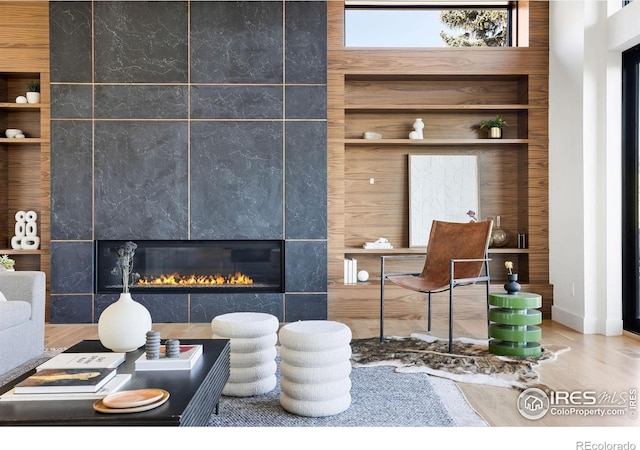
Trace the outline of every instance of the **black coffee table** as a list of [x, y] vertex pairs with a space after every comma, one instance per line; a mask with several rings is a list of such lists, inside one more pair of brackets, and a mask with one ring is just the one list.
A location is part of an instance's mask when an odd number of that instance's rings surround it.
[[[120, 426], [205, 426], [213, 412], [217, 413], [220, 394], [230, 375], [230, 345], [228, 339], [180, 339], [181, 344], [203, 344], [203, 354], [192, 370], [176, 371], [134, 371], [134, 362], [144, 351], [144, 346], [136, 351], [128, 353], [125, 362], [118, 367], [118, 373], [132, 373], [132, 378], [121, 390], [152, 388], [160, 388], [170, 392], [170, 398], [166, 403], [150, 411], [124, 414], [112, 414], [95, 412], [93, 408], [94, 400], [81, 400], [0, 402], [0, 426], [7, 426], [103, 426], [107, 425]], [[65, 352], [98, 352], [107, 351], [98, 340], [86, 340], [70, 348]], [[9, 390], [19, 381], [34, 373], [35, 369], [0, 388], [0, 394]]]

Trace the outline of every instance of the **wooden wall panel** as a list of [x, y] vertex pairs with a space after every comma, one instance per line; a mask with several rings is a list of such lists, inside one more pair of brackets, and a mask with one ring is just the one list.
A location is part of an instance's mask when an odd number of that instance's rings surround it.
[[33, 0], [29, 1], [0, 1], [0, 72], [49, 72], [49, 6], [47, 0]]
[[[407, 158], [409, 153], [443, 154], [456, 153], [478, 154], [482, 217], [500, 215], [503, 227], [510, 233], [510, 247], [516, 247], [517, 233], [527, 233], [528, 248], [521, 250], [491, 250], [491, 268], [495, 289], [500, 289], [505, 277], [504, 260], [513, 260], [524, 284], [522, 289], [543, 294], [543, 314], [549, 318], [554, 291], [548, 280], [548, 7], [546, 2], [519, 1], [519, 48], [344, 49], [343, 2], [328, 2], [329, 205], [329, 318], [376, 318], [379, 313], [379, 254], [363, 254], [362, 243], [384, 235], [397, 247], [408, 246], [408, 207]], [[423, 318], [426, 311], [422, 297], [392, 287], [386, 317]], [[496, 146], [489, 145], [477, 128], [479, 121], [501, 114], [512, 125], [504, 130], [504, 141]], [[343, 268], [342, 261], [345, 256], [358, 258], [358, 267], [370, 271], [370, 282], [354, 286], [342, 284]], [[427, 146], [406, 144], [405, 140], [415, 117], [423, 117], [425, 124], [424, 137], [444, 142]], [[461, 295], [463, 312], [475, 317], [479, 291], [471, 289]], [[358, 142], [364, 130], [383, 133], [383, 140], [367, 143]], [[437, 105], [458, 105], [447, 111]], [[459, 140], [452, 146], [445, 142], [451, 138]], [[490, 105], [484, 111], [477, 105]], [[461, 89], [461, 80], [469, 83]]]
[[27, 107], [3, 106], [0, 121], [3, 133], [6, 126], [23, 129], [27, 138], [37, 138], [37, 141], [19, 144], [8, 142], [0, 143], [0, 175], [3, 181], [0, 185], [0, 210], [2, 214], [0, 237], [0, 246], [11, 250], [10, 239], [15, 233], [15, 212], [19, 210], [35, 210], [38, 214], [38, 235], [41, 241], [39, 250], [15, 250], [12, 254], [19, 270], [41, 270], [45, 272], [49, 284], [50, 262], [50, 149], [49, 2], [45, 0], [0, 1], [0, 102], [12, 104], [18, 95], [26, 95], [26, 82], [39, 79], [41, 87], [41, 102], [37, 108]]

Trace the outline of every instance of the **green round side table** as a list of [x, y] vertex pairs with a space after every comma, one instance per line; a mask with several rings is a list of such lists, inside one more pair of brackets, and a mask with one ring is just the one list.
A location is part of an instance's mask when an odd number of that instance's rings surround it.
[[524, 292], [518, 292], [513, 294], [503, 293], [491, 293], [489, 300], [490, 307], [489, 314], [490, 325], [489, 330], [489, 349], [490, 353], [502, 356], [537, 357], [541, 355], [541, 346], [538, 342], [541, 338], [541, 329], [538, 325], [542, 322], [542, 313], [536, 309], [541, 307], [542, 299], [539, 294]]

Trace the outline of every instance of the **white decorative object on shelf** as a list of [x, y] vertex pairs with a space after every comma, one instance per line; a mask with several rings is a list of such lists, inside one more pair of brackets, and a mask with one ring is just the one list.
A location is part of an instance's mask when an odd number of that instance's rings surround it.
[[18, 129], [6, 129], [5, 134], [6, 137], [9, 138], [15, 138], [19, 135], [23, 135], [24, 138], [24, 136], [22, 130]]
[[27, 87], [26, 98], [28, 103], [33, 104], [40, 103], [40, 85], [39, 81], [32, 81], [27, 83]]
[[20, 104], [24, 104], [28, 102], [26, 96], [19, 96], [17, 97], [16, 98], [16, 103]]
[[40, 239], [37, 235], [37, 213], [33, 211], [18, 211], [15, 215], [16, 222], [14, 232], [15, 230], [15, 235], [11, 240], [11, 245], [13, 249], [34, 250], [39, 248], [40, 243]]
[[363, 138], [366, 139], [382, 139], [382, 134], [375, 132], [370, 131], [367, 131], [363, 132]]
[[369, 273], [365, 270], [360, 270], [357, 275], [358, 281], [362, 282], [366, 282], [369, 278]]
[[366, 242], [363, 246], [364, 249], [393, 249], [393, 247], [387, 239], [383, 237], [380, 237], [379, 239], [374, 242]]
[[409, 132], [409, 139], [423, 139], [423, 130], [425, 125], [424, 124], [422, 119], [420, 118], [416, 118], [413, 124], [414, 131]]
[[14, 231], [15, 233], [11, 240], [11, 245], [13, 249], [33, 250], [39, 248], [40, 243], [40, 239], [37, 235], [37, 214], [33, 211], [18, 211], [15, 215], [16, 222]]

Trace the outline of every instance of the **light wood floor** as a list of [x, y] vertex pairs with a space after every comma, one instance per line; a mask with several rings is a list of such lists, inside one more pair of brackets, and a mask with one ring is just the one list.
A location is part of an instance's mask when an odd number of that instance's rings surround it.
[[[542, 345], [566, 345], [572, 349], [560, 355], [556, 361], [541, 364], [538, 369], [541, 376], [541, 381], [555, 391], [592, 391], [599, 396], [610, 395], [614, 401], [618, 401], [621, 394], [628, 396], [630, 389], [640, 389], [640, 339], [628, 333], [622, 336], [608, 337], [600, 335], [583, 335], [555, 322], [545, 321], [542, 325]], [[514, 389], [457, 383], [461, 390], [478, 413], [492, 426], [611, 427], [640, 426], [640, 419], [631, 419], [628, 412], [623, 416], [586, 417], [574, 414], [560, 416], [548, 414], [540, 420], [530, 421], [520, 415], [516, 407], [518, 391]], [[97, 339], [97, 325], [58, 325], [46, 324], [45, 346], [51, 348], [68, 347], [83, 339]], [[211, 338], [211, 332], [209, 323], [191, 324], [154, 324], [154, 329], [160, 330], [163, 338]], [[389, 335], [407, 336], [414, 332], [424, 332], [424, 323], [415, 321], [387, 319], [385, 323], [385, 333]], [[354, 338], [364, 338], [378, 335], [378, 320], [343, 320], [351, 328]], [[479, 338], [483, 338], [484, 326], [479, 320], [469, 321], [460, 321], [455, 324], [456, 335]], [[434, 335], [444, 337], [447, 333], [434, 324]]]

